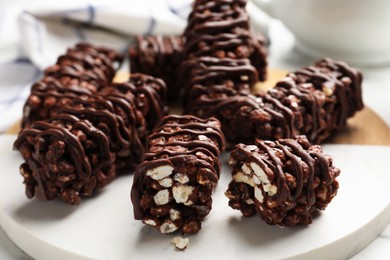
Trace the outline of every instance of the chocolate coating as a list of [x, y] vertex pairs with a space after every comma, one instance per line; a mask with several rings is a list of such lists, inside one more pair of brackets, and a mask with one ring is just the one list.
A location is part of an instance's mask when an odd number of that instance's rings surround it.
[[[303, 121], [304, 126], [300, 132], [308, 136], [309, 140], [315, 143], [320, 143], [327, 138], [330, 134], [339, 129], [346, 124], [346, 120], [364, 107], [362, 99], [362, 73], [356, 69], [349, 66], [345, 62], [335, 61], [327, 58], [319, 61], [313, 66], [306, 67], [287, 75], [295, 82], [289, 81], [282, 81], [278, 83], [275, 89], [282, 91], [287, 95], [290, 92], [285, 89], [291, 89], [296, 96], [301, 99], [301, 110], [305, 109], [306, 113], [303, 113]], [[311, 86], [306, 85], [308, 82]]]
[[175, 100], [179, 98], [181, 89], [177, 81], [176, 76], [178, 68], [182, 61], [183, 49], [183, 36], [164, 36], [158, 35], [156, 36], [148, 35], [149, 36], [139, 35], [135, 38], [135, 42], [129, 46], [130, 70], [131, 73], [137, 73], [137, 72], [150, 75], [164, 80], [168, 88], [168, 100]]
[[340, 175], [340, 170], [334, 166], [331, 157], [323, 154], [322, 148], [317, 145], [311, 145], [304, 136], [298, 136], [297, 139], [282, 139], [275, 141], [269, 141], [257, 140], [255, 145], [238, 144], [231, 154], [230, 164], [233, 165], [232, 180], [225, 194], [229, 199], [229, 204], [232, 208], [240, 210], [244, 216], [249, 217], [257, 213], [269, 224], [275, 224], [281, 226], [293, 226], [299, 224], [310, 224], [315, 211], [324, 209], [336, 195], [339, 186], [336, 177]]
[[334, 61], [330, 59], [322, 59], [313, 66], [306, 67], [288, 74], [285, 78], [278, 82], [275, 87], [266, 93], [236, 97], [230, 97], [210, 108], [204, 116], [214, 116], [221, 121], [224, 133], [228, 142], [232, 145], [242, 142], [248, 144], [253, 144], [257, 138], [268, 140], [276, 140], [282, 138], [292, 138], [297, 135], [307, 135], [310, 142], [321, 143], [333, 133], [344, 126], [348, 117], [353, 116], [355, 112], [363, 108], [361, 89], [362, 76], [360, 72], [342, 62]]
[[248, 1], [233, 1], [216, 0], [212, 1], [194, 1], [193, 8], [188, 18], [188, 23], [183, 34], [186, 38], [186, 41], [190, 42], [193, 37], [206, 34], [216, 35], [222, 32], [227, 33], [234, 33], [241, 30], [249, 30], [249, 17], [245, 9], [246, 3]]
[[20, 171], [23, 177], [26, 188], [26, 194], [28, 198], [36, 197], [42, 200], [50, 200], [59, 198], [69, 204], [79, 204], [82, 196], [91, 196], [96, 189], [104, 186], [110, 182], [116, 175], [116, 170], [114, 162], [115, 157], [109, 148], [109, 141], [105, 133], [93, 126], [89, 121], [77, 118], [76, 116], [60, 114], [47, 121], [37, 121], [32, 124], [31, 128], [26, 128], [20, 132], [17, 139], [14, 144], [15, 149], [19, 150], [25, 162], [20, 167]]
[[115, 50], [107, 48], [94, 46], [88, 43], [80, 43], [67, 50], [66, 54], [59, 57], [56, 64], [46, 69], [43, 78], [34, 84], [31, 89], [31, 93], [24, 106], [22, 122], [22, 128], [30, 126], [34, 121], [48, 118], [52, 106], [59, 102], [66, 105], [71, 98], [79, 96], [83, 98], [87, 98], [97, 91], [111, 82], [115, 74], [116, 70], [122, 62], [123, 56]]
[[167, 97], [168, 90], [166, 84], [161, 79], [140, 73], [133, 73], [129, 79], [129, 83], [135, 86], [137, 95], [135, 100], [137, 108], [142, 114], [145, 119], [146, 123], [146, 130], [139, 136], [143, 135], [145, 140], [150, 133], [153, 129], [168, 112]]
[[190, 79], [185, 86], [184, 105], [184, 113], [192, 114], [203, 117], [207, 110], [230, 96], [242, 95], [249, 94], [251, 86], [257, 81], [257, 73], [253, 66], [251, 66], [249, 59], [239, 59], [241, 60], [226, 58], [221, 59], [210, 57], [201, 57], [184, 62], [182, 66], [183, 70], [182, 75], [185, 79]]
[[59, 78], [68, 78], [70, 84], [74, 84], [74, 82], [70, 82], [76, 80], [80, 82], [88, 82], [98, 88], [103, 86], [112, 81], [115, 74], [116, 70], [120, 65], [123, 59], [123, 55], [116, 50], [108, 48], [95, 46], [88, 43], [80, 43], [67, 50], [66, 54], [59, 57], [56, 64], [48, 68], [44, 71], [44, 75]]
[[181, 67], [181, 85], [184, 85], [184, 112], [205, 118], [205, 112], [228, 97], [232, 96], [249, 94], [254, 84], [260, 80], [265, 80], [267, 63], [264, 38], [260, 34], [255, 34], [250, 30], [248, 14], [245, 9], [246, 1], [195, 1], [188, 19], [188, 24], [183, 34], [185, 38], [184, 47], [184, 60]]
[[28, 97], [23, 109], [22, 128], [29, 127], [33, 122], [51, 117], [51, 110], [56, 106], [67, 106], [71, 103], [73, 99], [87, 99], [91, 97], [95, 91], [92, 91], [88, 88], [78, 85], [74, 85], [66, 86], [57, 79], [52, 77], [45, 77], [32, 85], [30, 94]]
[[181, 116], [169, 115], [158, 125], [148, 139], [148, 148], [143, 157], [143, 163], [136, 168], [131, 193], [135, 219], [141, 220], [146, 224], [156, 227], [163, 233], [168, 233], [180, 230], [184, 233], [197, 233], [201, 227], [201, 222], [208, 214], [211, 209], [212, 200], [211, 195], [217, 184], [220, 172], [220, 163], [218, 157], [220, 153], [224, 148], [224, 140], [219, 121], [212, 118], [203, 120], [192, 116]]

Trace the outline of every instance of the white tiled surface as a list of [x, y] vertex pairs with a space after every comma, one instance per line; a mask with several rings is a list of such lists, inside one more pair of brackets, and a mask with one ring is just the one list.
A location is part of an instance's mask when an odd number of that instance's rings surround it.
[[[363, 91], [365, 104], [376, 112], [390, 125], [390, 65], [386, 67], [379, 67], [361, 68], [365, 77]], [[301, 56], [300, 54], [296, 53], [293, 46], [294, 42], [291, 36], [279, 22], [272, 22], [270, 34], [271, 36], [270, 67], [280, 68], [288, 70], [293, 70], [299, 67], [308, 65], [313, 63], [313, 59]], [[390, 255], [390, 224], [370, 245], [351, 259], [388, 259]], [[6, 236], [4, 232], [0, 228], [0, 259], [31, 259], [18, 249]], [[364, 210], [363, 205], [361, 210]]]

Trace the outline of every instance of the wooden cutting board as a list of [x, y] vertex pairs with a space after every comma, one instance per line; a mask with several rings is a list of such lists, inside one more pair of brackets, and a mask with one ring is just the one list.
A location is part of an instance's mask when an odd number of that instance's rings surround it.
[[[362, 111], [359, 111], [353, 118], [349, 119], [348, 124], [345, 128], [340, 131], [327, 141], [327, 143], [342, 144], [354, 144], [377, 145], [390, 145], [390, 130], [386, 123], [373, 111], [369, 108], [365, 107]], [[270, 69], [268, 75], [269, 79], [265, 82], [256, 84], [256, 89], [268, 89], [273, 87], [277, 81], [284, 77], [287, 73], [286, 71], [278, 69]], [[126, 81], [129, 75], [127, 72], [119, 72], [114, 81], [121, 82]], [[16, 134], [19, 130], [19, 122], [5, 132], [9, 134]]]

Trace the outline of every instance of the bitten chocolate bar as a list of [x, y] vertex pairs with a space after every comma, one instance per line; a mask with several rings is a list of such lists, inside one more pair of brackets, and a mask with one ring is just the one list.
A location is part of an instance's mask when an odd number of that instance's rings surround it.
[[143, 163], [136, 168], [131, 193], [135, 219], [141, 220], [145, 224], [156, 227], [162, 233], [170, 233], [178, 230], [184, 233], [197, 233], [201, 228], [201, 223], [211, 210], [212, 204], [212, 193], [218, 182], [221, 166], [218, 156], [224, 148], [224, 138], [220, 128], [220, 124], [218, 120], [212, 118], [208, 119], [200, 119], [191, 115], [181, 116], [170, 115], [164, 118], [148, 139], [146, 152], [143, 157]]
[[258, 213], [268, 224], [275, 224], [281, 226], [293, 226], [299, 224], [310, 224], [314, 213], [318, 210], [324, 210], [335, 196], [339, 187], [336, 177], [340, 174], [340, 170], [334, 166], [331, 157], [324, 154], [320, 146], [310, 144], [305, 136], [299, 136], [295, 139], [282, 139], [275, 141], [269, 141], [257, 140], [255, 145], [238, 144], [236, 148], [232, 151], [229, 163], [233, 168], [231, 181], [225, 194], [229, 199], [229, 205], [234, 209], [240, 210], [245, 217], [253, 216]]

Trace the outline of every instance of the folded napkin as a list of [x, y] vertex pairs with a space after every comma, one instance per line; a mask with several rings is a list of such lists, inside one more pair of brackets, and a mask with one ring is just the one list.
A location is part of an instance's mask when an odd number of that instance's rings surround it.
[[[3, 71], [3, 78], [0, 78], [0, 115], [7, 115], [11, 120], [0, 120], [0, 133], [11, 123], [21, 116], [21, 108], [28, 93], [24, 88], [29, 88], [29, 82], [35, 81], [40, 76], [36, 69], [21, 70], [17, 68], [25, 68], [31, 62], [33, 66], [41, 70], [55, 63], [57, 57], [65, 52], [66, 48], [80, 41], [86, 41], [119, 49], [125, 50], [136, 34], [181, 34], [186, 24], [187, 17], [191, 9], [192, 0], [82, 0], [53, 1], [45, 0], [12, 0], [6, 1], [2, 0], [5, 4], [0, 5], [0, 71]], [[269, 17], [249, 1], [247, 8], [251, 17], [252, 29], [260, 31], [267, 35]], [[16, 116], [13, 111], [20, 111]]]

